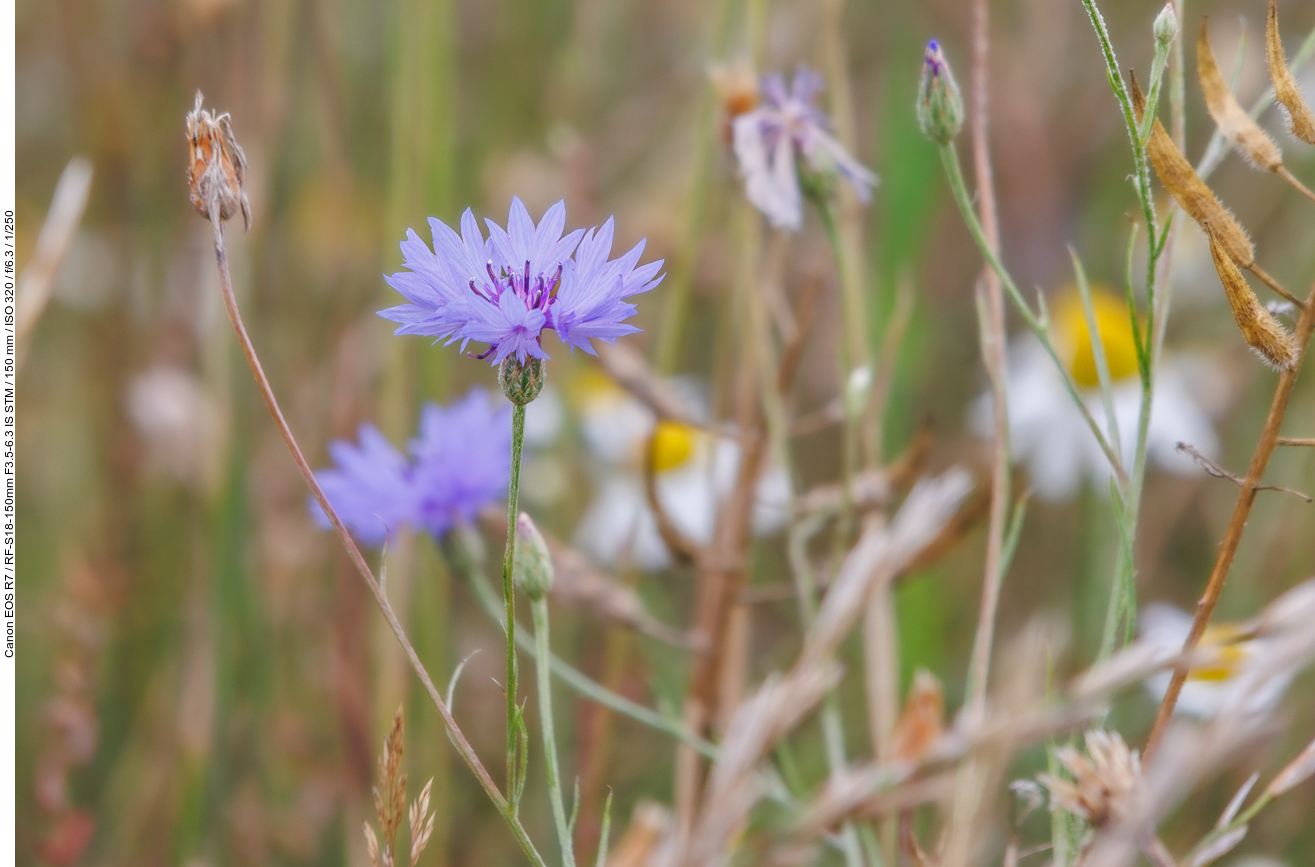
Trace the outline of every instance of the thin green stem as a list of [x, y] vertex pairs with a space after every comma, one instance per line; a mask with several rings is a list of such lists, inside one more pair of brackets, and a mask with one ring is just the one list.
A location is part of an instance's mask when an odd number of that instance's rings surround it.
[[[854, 510], [852, 484], [857, 462], [857, 446], [856, 425], [863, 412], [852, 407], [848, 390], [849, 380], [858, 351], [850, 337], [851, 329], [842, 326], [839, 344], [839, 360], [841, 371], [841, 399], [843, 414], [842, 439], [842, 468], [843, 494], [841, 514], [838, 524], [837, 545], [843, 548], [852, 532], [854, 520]], [[847, 298], [846, 286], [847, 282], [846, 263], [837, 227], [828, 205], [819, 198], [814, 198], [813, 202], [835, 261], [842, 298]], [[846, 309], [852, 305], [845, 304]]]
[[514, 403], [512, 418], [511, 464], [508, 494], [508, 514], [506, 542], [503, 564], [503, 592], [505, 612], [504, 626], [506, 637], [506, 743], [509, 800], [514, 804], [516, 765], [518, 717], [517, 690], [518, 670], [516, 648], [513, 575], [520, 473], [525, 421], [525, 406]]
[[564, 867], [574, 867], [573, 836], [569, 826], [561, 791], [559, 766], [555, 738], [551, 695], [549, 621], [548, 601], [542, 597], [531, 602], [534, 631], [536, 668], [541, 730], [546, 763], [546, 771], [551, 807], [557, 831]]
[[[707, 741], [694, 735], [677, 721], [669, 718], [656, 711], [609, 690], [555, 655], [550, 654], [549, 660], [552, 672], [567, 685], [583, 696], [647, 726], [670, 735], [710, 759], [716, 759], [718, 749]], [[457, 557], [445, 544], [444, 550], [451, 564], [466, 577], [479, 604], [493, 621], [502, 625], [504, 616], [494, 588], [481, 567], [465, 561], [469, 558]], [[527, 652], [536, 652], [532, 640], [519, 631], [515, 634], [518, 647]]]
[[1076, 384], [1055, 350], [1046, 326], [1032, 311], [1011, 277], [987, 242], [965, 185], [954, 145], [950, 143], [941, 147], [942, 162], [954, 197], [965, 223], [990, 267], [996, 272], [1010, 299], [1029, 329], [1040, 342], [1058, 371], [1068, 392], [1121, 482], [1126, 484], [1126, 474], [1102, 431], [1080, 397]]

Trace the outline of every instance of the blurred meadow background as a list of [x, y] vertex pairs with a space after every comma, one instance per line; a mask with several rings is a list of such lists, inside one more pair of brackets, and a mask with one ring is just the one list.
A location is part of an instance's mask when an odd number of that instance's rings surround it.
[[[248, 158], [252, 229], [228, 225], [235, 286], [267, 372], [311, 464], [327, 465], [326, 444], [372, 421], [397, 445], [411, 437], [422, 402], [460, 398], [475, 383], [495, 388], [495, 369], [419, 338], [397, 338], [375, 312], [398, 301], [381, 277], [400, 268], [398, 241], [432, 215], [453, 225], [466, 206], [501, 222], [514, 194], [537, 216], [564, 198], [569, 229], [615, 217], [620, 250], [647, 237], [645, 260], [666, 259], [663, 287], [638, 299], [640, 333], [625, 343], [697, 396], [713, 419], [734, 419], [742, 338], [735, 286], [751, 278], [772, 237], [745, 208], [722, 99], [709, 71], [747, 60], [757, 71], [819, 69], [838, 138], [882, 178], [867, 209], [842, 199], [866, 312], [862, 322], [842, 321], [840, 288], [825, 236], [811, 214], [789, 243], [779, 294], [816, 310], [789, 404], [794, 491], [837, 481], [841, 470], [836, 344], [850, 327], [891, 360], [879, 458], [893, 461], [926, 429], [931, 470], [962, 464], [989, 478], [987, 444], [973, 428], [971, 405], [985, 389], [972, 292], [983, 261], [953, 206], [935, 147], [919, 133], [913, 107], [925, 41], [938, 38], [967, 89], [971, 10], [967, 0], [396, 0], [30, 0], [18, 3], [18, 266], [26, 266], [64, 166], [81, 154], [93, 169], [88, 204], [53, 281], [50, 304], [24, 341], [19, 384], [19, 863], [60, 865], [363, 865], [379, 744], [403, 703], [412, 787], [432, 776], [436, 826], [422, 865], [522, 863], [514, 841], [449, 746], [440, 722], [333, 536], [312, 524], [304, 487], [245, 369], [220, 301], [209, 227], [188, 204], [183, 120], [197, 89], [231, 121]], [[1094, 282], [1120, 286], [1134, 201], [1126, 132], [1079, 0], [1001, 0], [992, 4], [991, 137], [1004, 257], [1023, 290], [1060, 294], [1072, 280], [1071, 244]], [[1001, 597], [999, 644], [1039, 614], [1066, 626], [1060, 675], [1089, 665], [1099, 643], [1117, 540], [1108, 492], [1090, 482], [1062, 497], [1032, 502]], [[474, 649], [456, 693], [455, 716], [498, 779], [502, 745], [501, 634], [428, 536], [403, 532], [390, 544], [388, 593], [439, 687]], [[1175, 286], [1167, 342], [1219, 438], [1218, 463], [1241, 474], [1259, 435], [1277, 375], [1254, 360], [1234, 328], [1202, 233], [1186, 225], [1175, 253]], [[565, 766], [581, 780], [581, 857], [595, 851], [602, 800], [613, 791], [613, 849], [641, 801], [672, 802], [673, 739], [561, 688], [556, 695]], [[981, 590], [986, 523], [981, 519], [939, 560], [901, 579], [895, 591], [901, 696], [919, 666], [942, 680], [951, 714], [962, 702]], [[1191, 609], [1203, 587], [1238, 490], [1225, 479], [1150, 469], [1137, 542], [1138, 598]], [[580, 431], [600, 367], [551, 339], [549, 381], [559, 415], [528, 451], [521, 503], [545, 531], [571, 541], [606, 473]], [[678, 716], [692, 653], [578, 607], [554, 603], [555, 652], [615, 692]], [[1261, 493], [1218, 611], [1240, 619], [1315, 572], [1315, 507], [1280, 492]], [[1315, 275], [1311, 203], [1230, 154], [1210, 182], [1252, 234], [1265, 269], [1301, 297]], [[1172, 815], [1161, 833], [1176, 852], [1203, 835], [1253, 768], [1272, 775], [1315, 732], [1315, 677], [1303, 674], [1277, 710], [1285, 725], [1234, 760]], [[800, 643], [782, 536], [754, 541], [746, 682], [790, 663]], [[1266, 88], [1262, 0], [1191, 0], [1182, 30], [1189, 47], [1204, 14], [1226, 76], [1241, 53], [1237, 91], [1246, 106]], [[1303, 786], [1261, 814], [1230, 863], [1264, 852], [1293, 867], [1315, 859], [1315, 788]], [[609, 569], [659, 622], [688, 629], [695, 595], [690, 568]], [[1149, 68], [1156, 3], [1108, 0], [1102, 6], [1124, 67]], [[1278, 450], [1266, 479], [1315, 492], [1315, 448]], [[1186, 153], [1196, 160], [1212, 133], [1188, 51]], [[862, 678], [849, 678], [838, 691], [853, 754], [867, 755]], [[1117, 705], [1110, 723], [1140, 743], [1157, 703], [1139, 690]], [[1298, 380], [1284, 432], [1315, 437], [1315, 383]], [[804, 779], [826, 774], [817, 726], [802, 727], [793, 748]], [[1315, 24], [1315, 3], [1280, 4], [1290, 54]], [[533, 767], [524, 821], [546, 841], [552, 821]], [[1315, 185], [1315, 150], [1279, 134], [1292, 173]], [[1035, 775], [1045, 755], [1033, 749], [1016, 761], [1013, 776]], [[861, 668], [863, 645], [853, 636], [841, 656]]]

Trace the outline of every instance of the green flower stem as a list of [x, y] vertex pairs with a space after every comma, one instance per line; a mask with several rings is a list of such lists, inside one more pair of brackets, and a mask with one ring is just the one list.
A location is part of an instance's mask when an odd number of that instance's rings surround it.
[[555, 739], [551, 691], [550, 662], [549, 615], [547, 598], [542, 597], [531, 602], [531, 607], [534, 626], [535, 654], [540, 720], [546, 763], [546, 771], [551, 807], [561, 849], [563, 867], [575, 867], [572, 834], [569, 825], [561, 791], [558, 757]]
[[[550, 652], [549, 662], [552, 673], [578, 693], [636, 721], [669, 735], [694, 749], [711, 760], [717, 758], [717, 747], [690, 732], [677, 721], [669, 718], [656, 711], [609, 690]], [[472, 564], [463, 564], [444, 547], [450, 563], [467, 578], [478, 602], [490, 618], [501, 625], [503, 616], [496, 593], [483, 570]], [[526, 652], [536, 652], [532, 640], [520, 632], [516, 632], [516, 642]]]
[[1066, 388], [1118, 477], [1121, 485], [1127, 485], [1127, 475], [1105, 436], [1081, 399], [1076, 384], [1055, 350], [1046, 325], [1032, 311], [1011, 277], [988, 244], [965, 185], [954, 144], [950, 143], [940, 147], [942, 162], [954, 197], [963, 218], [988, 265], [996, 272], [1010, 299], [1028, 327], [1039, 340], [1060, 374]]
[[512, 418], [511, 464], [508, 494], [508, 514], [506, 542], [503, 564], [503, 592], [505, 612], [504, 626], [506, 637], [506, 750], [507, 754], [508, 798], [514, 805], [516, 766], [518, 717], [517, 690], [518, 669], [517, 664], [515, 626], [513, 574], [520, 473], [526, 411], [524, 405], [514, 404]]

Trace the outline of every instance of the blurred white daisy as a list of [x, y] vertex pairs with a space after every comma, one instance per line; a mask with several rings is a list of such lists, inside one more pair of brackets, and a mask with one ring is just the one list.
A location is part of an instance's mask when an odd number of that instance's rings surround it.
[[[735, 439], [671, 421], [657, 422], [651, 411], [598, 372], [592, 371], [579, 379], [575, 395], [581, 418], [581, 430], [590, 453], [597, 460], [598, 478], [594, 496], [574, 534], [577, 546], [604, 566], [631, 565], [644, 571], [656, 571], [670, 565], [671, 558], [648, 503], [644, 486], [644, 460], [652, 459], [658, 502], [676, 530], [695, 544], [708, 544], [712, 539], [719, 504], [731, 493], [742, 453]], [[790, 482], [783, 468], [772, 462], [759, 478], [752, 528], [756, 535], [768, 535], [782, 528], [789, 519]]]
[[[1291, 680], [1291, 675], [1263, 678], [1253, 693], [1247, 675], [1252, 666], [1264, 658], [1267, 641], [1263, 638], [1252, 638], [1240, 624], [1220, 623], [1207, 627], [1196, 650], [1203, 658], [1190, 670], [1176, 705], [1176, 711], [1199, 718], [1209, 718], [1226, 706], [1242, 700], [1245, 711], [1257, 712], [1269, 709], [1279, 701]], [[1157, 602], [1146, 606], [1139, 615], [1138, 630], [1142, 641], [1164, 650], [1167, 655], [1180, 653], [1191, 629], [1192, 615], [1171, 605]], [[1170, 682], [1172, 670], [1164, 670], [1146, 680], [1146, 689], [1157, 701], [1162, 700]]]
[[[1085, 479], [1106, 491], [1113, 470], [1041, 343], [1029, 334], [1015, 342], [1009, 351], [1007, 392], [1012, 459], [1027, 462], [1032, 487], [1040, 498], [1056, 502], [1072, 497]], [[1153, 398], [1147, 445], [1149, 461], [1167, 471], [1185, 475], [1198, 471], [1191, 457], [1176, 450], [1178, 442], [1187, 442], [1208, 458], [1216, 455], [1219, 445], [1210, 417], [1189, 387], [1187, 366], [1166, 352], [1161, 357]], [[1125, 466], [1132, 466], [1142, 397], [1133, 331], [1124, 301], [1108, 292], [1092, 289], [1092, 307], [1111, 378], [1113, 407]], [[1092, 343], [1080, 295], [1068, 289], [1049, 307], [1057, 351], [1078, 387], [1085, 406], [1104, 433], [1108, 428]], [[992, 435], [991, 398], [985, 393], [972, 404], [970, 422], [974, 431], [985, 438]]]

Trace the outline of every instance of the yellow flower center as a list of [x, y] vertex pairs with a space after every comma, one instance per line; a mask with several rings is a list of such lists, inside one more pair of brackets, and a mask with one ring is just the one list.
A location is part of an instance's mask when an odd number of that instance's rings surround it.
[[1202, 636], [1199, 647], [1204, 651], [1210, 653], [1212, 658], [1210, 662], [1190, 669], [1188, 680], [1212, 682], [1221, 682], [1229, 679], [1235, 675], [1246, 657], [1246, 650], [1242, 642], [1245, 633], [1235, 624], [1210, 625]]
[[590, 367], [575, 373], [568, 387], [569, 397], [577, 407], [584, 409], [617, 403], [625, 399], [625, 392], [608, 376], [600, 370]]
[[[1112, 382], [1136, 374], [1138, 370], [1135, 339], [1126, 303], [1111, 293], [1093, 287], [1091, 300], [1095, 322]], [[1058, 338], [1071, 374], [1078, 385], [1087, 388], [1099, 386], [1099, 379], [1093, 346], [1093, 337], [1089, 329], [1081, 297], [1077, 290], [1071, 288], [1064, 291], [1053, 309]]]
[[650, 454], [652, 463], [652, 468], [655, 473], [661, 473], [678, 467], [685, 463], [693, 454], [698, 431], [691, 426], [669, 421], [662, 421], [657, 425], [652, 437]]

